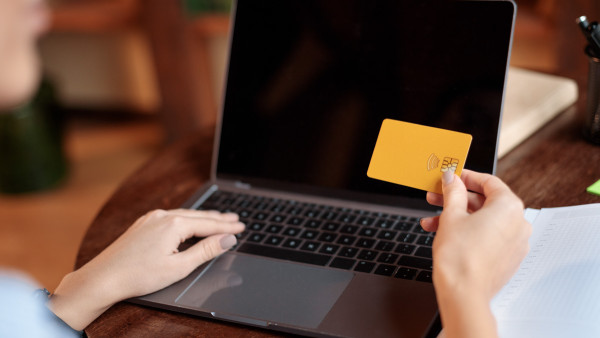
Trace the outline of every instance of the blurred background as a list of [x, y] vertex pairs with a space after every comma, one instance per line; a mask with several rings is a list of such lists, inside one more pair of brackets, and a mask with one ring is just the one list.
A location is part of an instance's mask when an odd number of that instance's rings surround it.
[[[39, 41], [46, 79], [53, 91], [56, 103], [39, 109], [47, 109], [57, 124], [45, 124], [59, 130], [66, 171], [59, 171], [51, 182], [23, 192], [0, 190], [0, 266], [18, 269], [29, 274], [45, 287], [53, 291], [64, 274], [72, 271], [79, 244], [87, 228], [104, 203], [126, 178], [161, 148], [191, 133], [212, 133], [220, 101], [227, 56], [230, 0], [49, 0], [53, 19], [50, 31]], [[511, 65], [576, 79], [580, 89], [580, 101], [585, 99], [585, 75], [587, 71], [587, 60], [583, 54], [585, 42], [574, 19], [585, 14], [592, 20], [600, 20], [600, 5], [594, 0], [517, 0], [518, 10]], [[565, 41], [580, 41], [581, 49], [564, 49]], [[7, 155], [0, 153], [0, 167], [8, 167]]]

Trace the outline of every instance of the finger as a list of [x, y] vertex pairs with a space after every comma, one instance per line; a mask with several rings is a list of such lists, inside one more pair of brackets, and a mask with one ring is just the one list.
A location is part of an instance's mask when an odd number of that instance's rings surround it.
[[194, 236], [199, 237], [204, 237], [212, 235], [225, 233], [230, 234], [235, 234], [241, 232], [245, 229], [245, 225], [241, 222], [235, 221], [232, 222], [207, 218], [197, 218], [174, 215], [170, 215], [166, 218], [168, 224], [173, 227], [176, 227], [179, 238], [182, 241]]
[[481, 195], [482, 194], [472, 192], [468, 192], [468, 211], [470, 212], [474, 212], [480, 209], [483, 205], [485, 201], [485, 196]]
[[443, 201], [443, 205], [444, 211], [450, 210], [453, 211], [462, 211], [466, 212], [468, 205], [468, 196], [466, 188], [461, 179], [451, 171], [443, 172], [442, 179]]
[[221, 234], [217, 235], [213, 235], [205, 238], [183, 252], [177, 254], [177, 259], [180, 259], [183, 263], [188, 274], [200, 265], [222, 254], [238, 243], [234, 235], [228, 234]]
[[168, 215], [177, 215], [186, 217], [199, 218], [207, 218], [219, 220], [230, 221], [239, 221], [239, 216], [234, 213], [222, 213], [218, 211], [214, 210], [203, 210], [181, 209], [173, 209], [171, 210], [167, 210], [166, 213]]
[[435, 216], [431, 217], [426, 217], [421, 219], [420, 224], [423, 229], [428, 232], [437, 232], [437, 231], [439, 224], [439, 216]]
[[[473, 212], [478, 210], [482, 207], [485, 200], [484, 196], [478, 193], [469, 192], [467, 193], [468, 203], [468, 211]], [[429, 204], [437, 206], [443, 206], [443, 195], [438, 194], [430, 192], [427, 192], [426, 199]]]
[[490, 174], [484, 173], [480, 173], [468, 170], [464, 170], [463, 173], [463, 180], [467, 189], [480, 194], [484, 195], [484, 199], [485, 198], [498, 194], [498, 192], [506, 192], [511, 191], [509, 187], [497, 177]]
[[439, 206], [443, 206], [443, 195], [431, 192], [427, 192], [426, 197], [427, 202], [432, 205]]

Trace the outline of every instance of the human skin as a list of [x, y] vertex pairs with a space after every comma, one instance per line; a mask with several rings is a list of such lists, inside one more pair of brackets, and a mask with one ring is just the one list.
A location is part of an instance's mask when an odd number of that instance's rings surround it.
[[[229, 213], [224, 214], [214, 211], [200, 211], [179, 209], [170, 211], [158, 210], [150, 212], [136, 221], [125, 233], [86, 265], [64, 277], [49, 301], [49, 307], [60, 318], [76, 330], [82, 330], [90, 323], [112, 305], [122, 300], [151, 293], [174, 283], [185, 277], [200, 265], [223, 253], [236, 244], [236, 239], [233, 235], [244, 230], [244, 225], [238, 221], [238, 215]], [[184, 241], [193, 236], [205, 238], [186, 250], [179, 253], [178, 246]]]
[[429, 203], [444, 207], [440, 216], [422, 219], [421, 224], [425, 230], [437, 232], [433, 244], [433, 280], [445, 337], [497, 337], [496, 322], [490, 307], [491, 300], [510, 279], [529, 250], [528, 240], [531, 234], [531, 225], [525, 220], [523, 202], [498, 178], [491, 175], [465, 170], [460, 178], [452, 173], [445, 173], [442, 180], [443, 195], [428, 193], [427, 198]]
[[30, 96], [37, 86], [40, 75], [40, 64], [36, 44], [37, 39], [48, 26], [48, 12], [43, 1], [39, 0], [2, 0], [0, 4], [0, 111], [5, 111], [23, 102]]

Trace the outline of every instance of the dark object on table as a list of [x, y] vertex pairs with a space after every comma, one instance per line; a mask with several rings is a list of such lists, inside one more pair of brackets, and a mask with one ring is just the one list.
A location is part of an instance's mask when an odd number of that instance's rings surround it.
[[47, 81], [43, 81], [36, 96], [30, 101], [11, 111], [0, 114], [0, 193], [23, 193], [44, 190], [55, 186], [66, 176], [67, 166], [62, 146], [63, 124], [62, 112], [56, 101], [53, 86]]

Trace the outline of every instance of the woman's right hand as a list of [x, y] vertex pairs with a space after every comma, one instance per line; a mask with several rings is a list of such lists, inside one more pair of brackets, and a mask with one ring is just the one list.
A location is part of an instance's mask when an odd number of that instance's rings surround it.
[[433, 279], [445, 333], [449, 336], [466, 336], [482, 337], [495, 334], [495, 321], [488, 306], [491, 300], [513, 275], [529, 249], [528, 239], [531, 233], [531, 226], [524, 218], [523, 202], [498, 178], [492, 175], [463, 170], [462, 179], [450, 172], [445, 174], [442, 180], [443, 195], [428, 193], [427, 199], [431, 204], [443, 206], [443, 210], [440, 216], [422, 219], [421, 224], [425, 230], [437, 232], [433, 244]]

